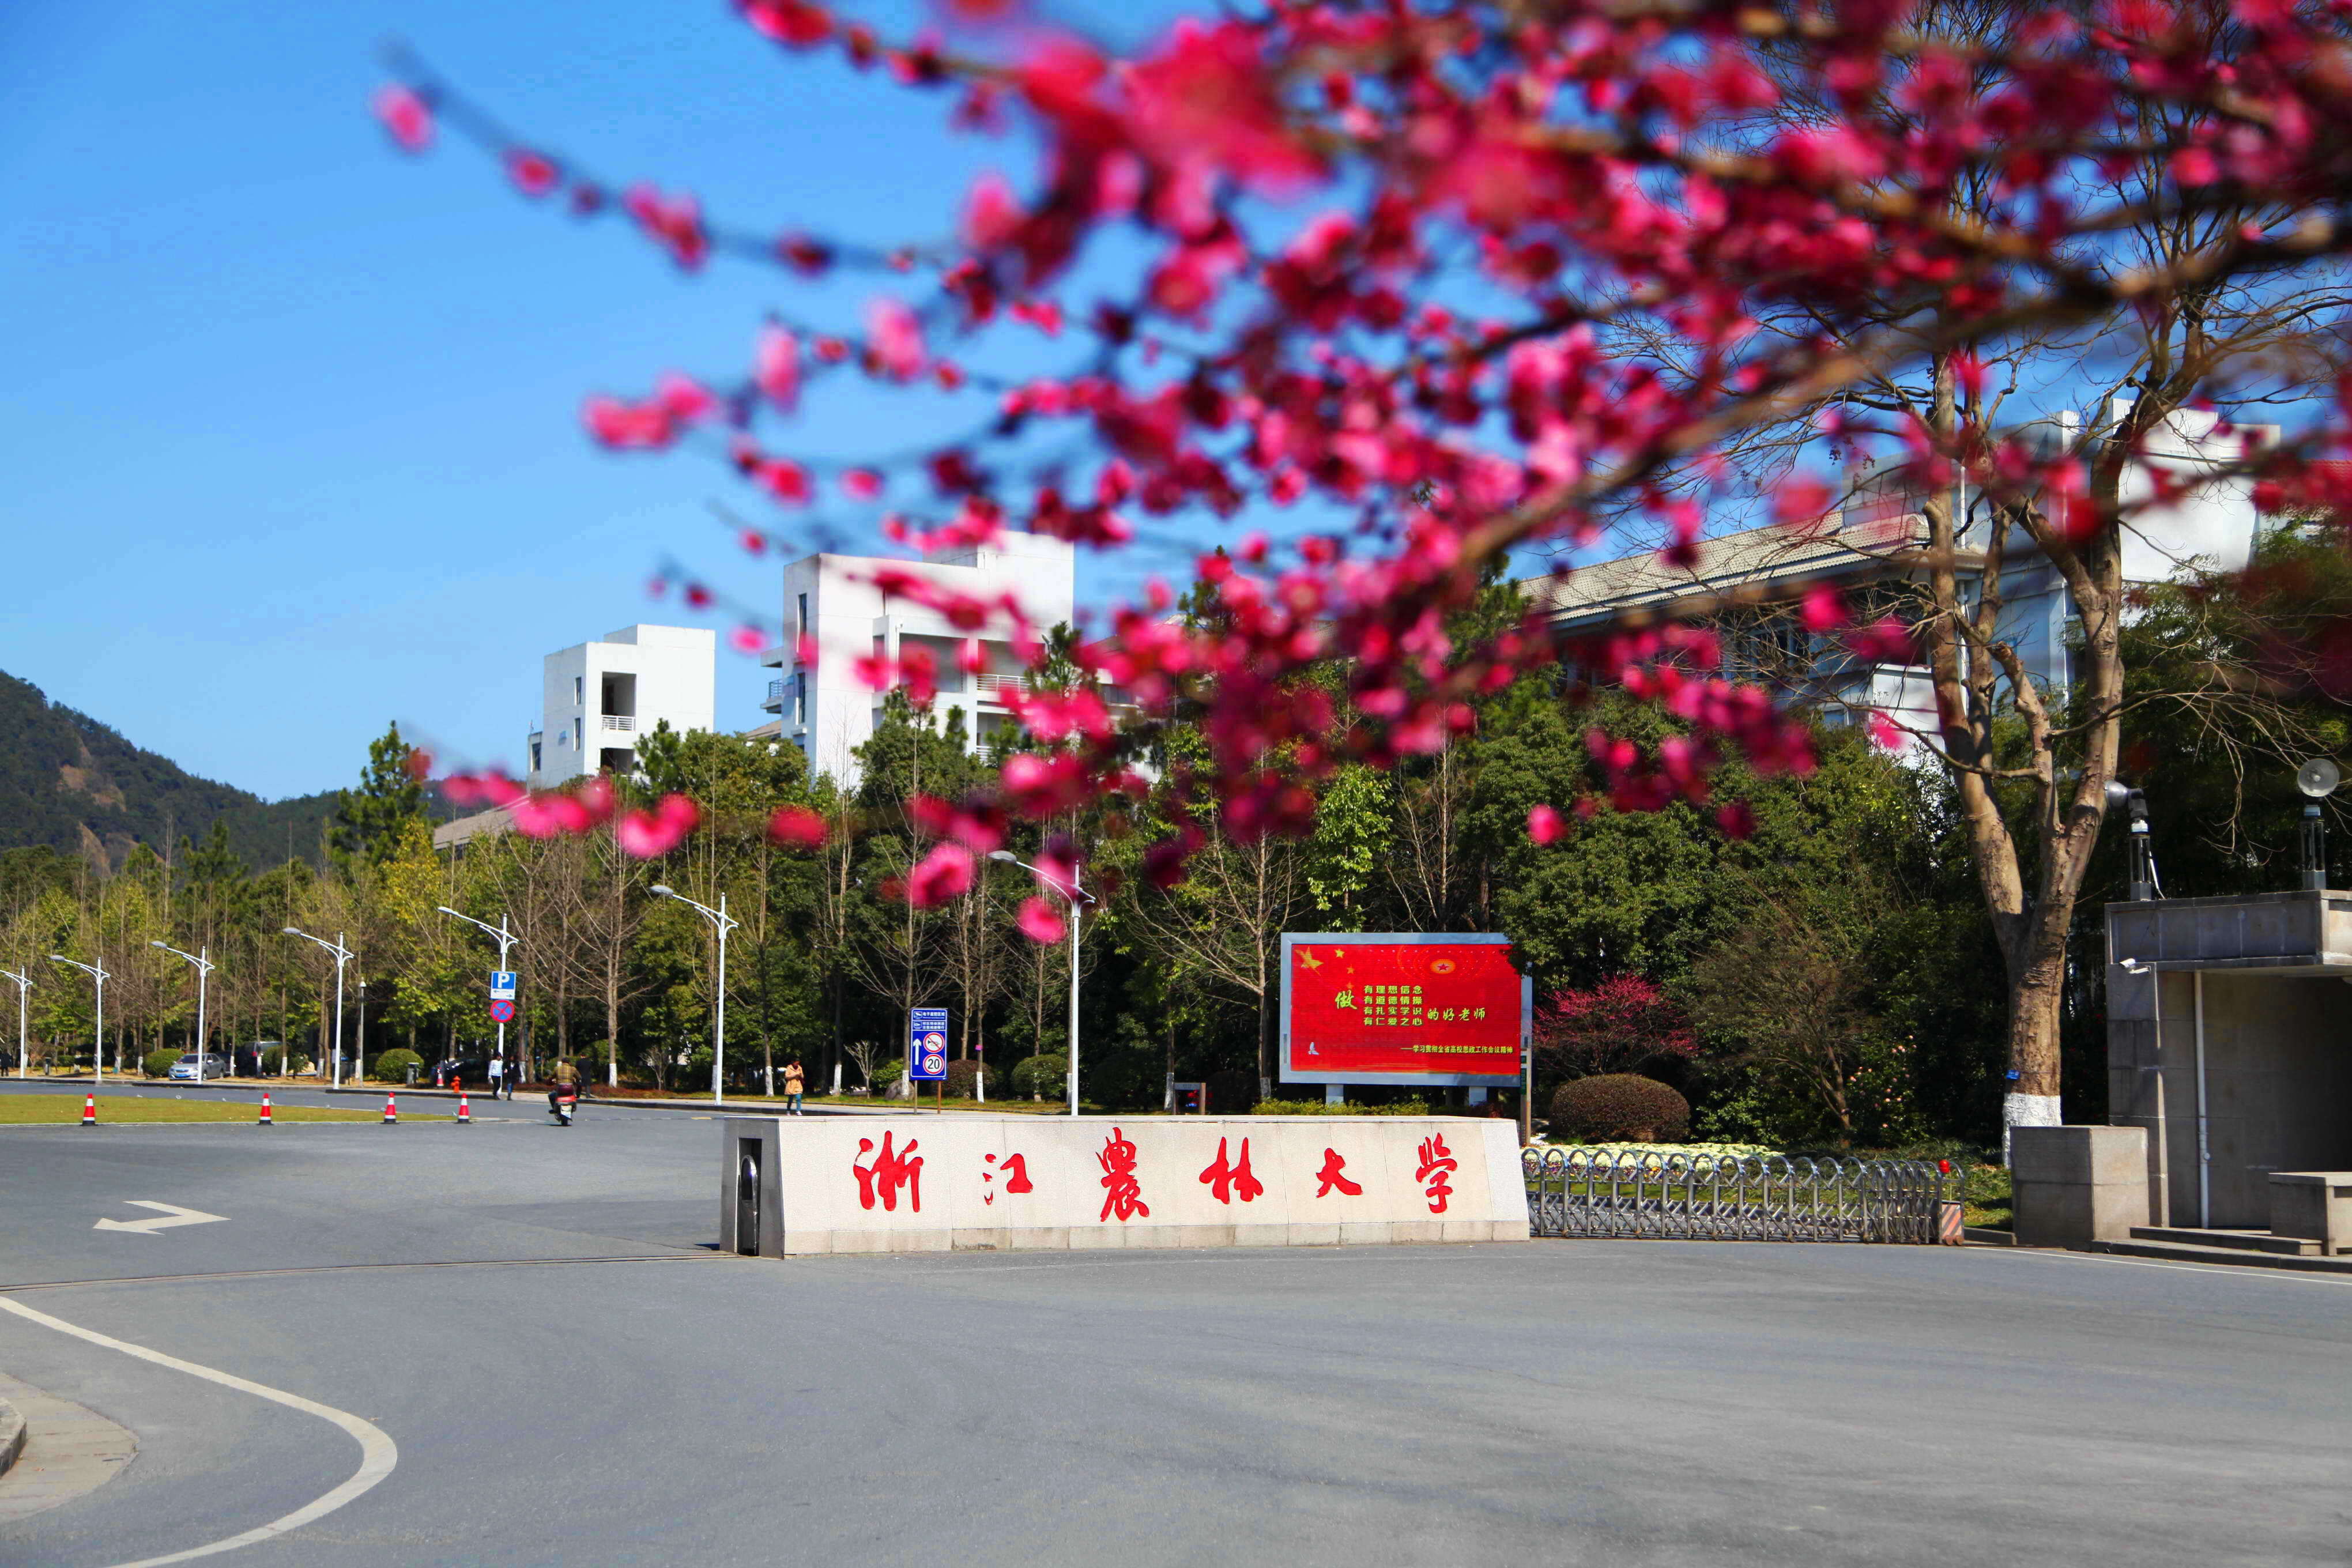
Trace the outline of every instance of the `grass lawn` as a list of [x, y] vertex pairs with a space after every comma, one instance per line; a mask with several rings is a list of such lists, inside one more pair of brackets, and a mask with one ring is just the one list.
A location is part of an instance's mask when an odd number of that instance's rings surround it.
[[[184, 1100], [100, 1095], [97, 1100], [100, 1123], [211, 1123], [257, 1125], [258, 1103], [225, 1103], [210, 1100]], [[80, 1098], [68, 1095], [0, 1093], [0, 1125], [70, 1125], [79, 1123], [84, 1105]], [[278, 1106], [272, 1108], [274, 1122], [380, 1122], [381, 1111]], [[402, 1120], [449, 1121], [446, 1116], [404, 1116]]]

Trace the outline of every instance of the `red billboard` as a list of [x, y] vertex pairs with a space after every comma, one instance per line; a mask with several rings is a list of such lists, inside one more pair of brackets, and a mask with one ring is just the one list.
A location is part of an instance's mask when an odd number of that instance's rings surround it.
[[1286, 934], [1283, 938], [1281, 1076], [1283, 1082], [1503, 1085], [1518, 1082], [1528, 1025], [1529, 987], [1512, 965], [1508, 938], [1489, 934]]

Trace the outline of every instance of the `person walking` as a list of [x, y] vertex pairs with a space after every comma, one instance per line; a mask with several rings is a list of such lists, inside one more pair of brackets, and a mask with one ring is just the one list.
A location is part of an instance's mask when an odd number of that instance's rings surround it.
[[788, 1100], [788, 1114], [803, 1115], [802, 1106], [805, 1077], [803, 1064], [795, 1058], [787, 1062], [783, 1075], [784, 1091]]
[[487, 1071], [489, 1088], [489, 1097], [494, 1100], [500, 1099], [503, 1087], [505, 1066], [502, 1057], [494, 1054], [488, 1063]]

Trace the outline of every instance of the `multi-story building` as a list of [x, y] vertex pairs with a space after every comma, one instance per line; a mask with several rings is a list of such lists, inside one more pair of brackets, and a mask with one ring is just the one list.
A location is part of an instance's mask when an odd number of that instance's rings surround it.
[[551, 788], [604, 770], [625, 774], [635, 767], [637, 737], [665, 720], [673, 731], [713, 730], [716, 722], [716, 633], [707, 629], [637, 624], [544, 657], [542, 675], [542, 724], [527, 738], [527, 780], [533, 788]]
[[[873, 655], [896, 662], [918, 647], [931, 653], [938, 673], [939, 694], [932, 712], [942, 724], [957, 713], [969, 746], [981, 749], [1015, 722], [1003, 695], [1020, 687], [1024, 661], [997, 626], [979, 639], [984, 666], [979, 674], [964, 674], [958, 660], [967, 636], [933, 610], [900, 598], [887, 601], [871, 579], [885, 565], [903, 569], [963, 594], [994, 599], [1011, 592], [1040, 631], [1075, 619], [1075, 560], [1072, 545], [1048, 536], [1013, 533], [990, 545], [944, 552], [914, 563], [820, 552], [792, 563], [783, 569], [783, 640], [763, 661], [784, 673], [769, 682], [763, 708], [778, 716], [772, 733], [801, 747], [811, 769], [848, 784], [857, 776], [856, 750], [873, 732], [885, 699], [858, 678], [857, 660]], [[796, 654], [803, 637], [814, 640], [817, 655], [814, 668], [802, 663]]]
[[[1759, 528], [1706, 539], [1696, 565], [1677, 568], [1652, 551], [1579, 566], [1565, 579], [1529, 578], [1521, 586], [1562, 633], [1597, 636], [1673, 620], [1703, 619], [1722, 632], [1727, 673], [1780, 689], [1789, 700], [1817, 708], [1825, 722], [1843, 725], [1866, 710], [1881, 711], [1914, 734], [1937, 729], [1929, 672], [1923, 665], [1857, 659], [1835, 637], [1807, 633], [1791, 608], [1806, 592], [1832, 585], [1866, 619], [1885, 609], [1916, 622], [1926, 573], [1927, 531], [1916, 494], [1865, 478], [1855, 482], [1847, 506], [1808, 529]], [[2169, 503], [2138, 510], [2125, 531], [2122, 567], [2126, 584], [2160, 583], [2193, 563], [2227, 571], [2245, 566], [2261, 527], [2250, 478], [2226, 470], [2277, 435], [2272, 426], [2220, 427], [2211, 414], [2177, 414], [2124, 473], [2123, 498], [2127, 504], [2149, 496], [2157, 466], [2183, 476], [2209, 473]], [[2034, 684], [2054, 691], [2070, 684], [2076, 611], [2060, 574], [2019, 530], [1998, 542], [1999, 637], [2010, 643]], [[1970, 506], [1955, 552], [1964, 595], [1973, 604], [1995, 562], [1989, 508]], [[2063, 450], [2081, 437], [2077, 415], [2063, 413], [2021, 432], [2028, 440]]]

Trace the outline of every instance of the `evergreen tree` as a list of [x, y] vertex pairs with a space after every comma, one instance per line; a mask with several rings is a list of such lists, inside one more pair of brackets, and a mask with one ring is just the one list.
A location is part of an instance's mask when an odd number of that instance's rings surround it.
[[394, 721], [383, 735], [371, 743], [359, 790], [339, 792], [337, 810], [330, 828], [330, 850], [340, 866], [361, 858], [379, 864], [396, 852], [404, 824], [425, 816], [425, 792], [415, 763], [417, 751], [404, 741]]

